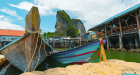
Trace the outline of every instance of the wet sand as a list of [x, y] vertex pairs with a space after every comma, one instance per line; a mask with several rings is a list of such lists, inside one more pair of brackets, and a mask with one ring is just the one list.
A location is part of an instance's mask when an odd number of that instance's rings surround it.
[[140, 63], [130, 62], [126, 62], [122, 60], [111, 59], [109, 60], [96, 63], [86, 63], [82, 65], [72, 65], [68, 66], [65, 68], [55, 67], [57, 68], [51, 68], [45, 71], [39, 71], [27, 72], [20, 75], [122, 75], [123, 73], [127, 73], [136, 74], [140, 75]]

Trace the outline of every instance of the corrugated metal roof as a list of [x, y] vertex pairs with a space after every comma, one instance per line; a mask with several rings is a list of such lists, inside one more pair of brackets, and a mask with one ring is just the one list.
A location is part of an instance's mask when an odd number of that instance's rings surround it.
[[104, 21], [98, 25], [94, 27], [89, 29], [90, 30], [99, 26], [107, 22], [112, 20], [125, 14], [129, 12], [139, 8], [140, 7], [140, 3], [136, 5], [120, 13]]

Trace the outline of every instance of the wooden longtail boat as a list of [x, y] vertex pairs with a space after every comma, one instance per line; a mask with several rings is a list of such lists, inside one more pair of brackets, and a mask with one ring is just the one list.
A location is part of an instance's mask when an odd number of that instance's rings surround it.
[[40, 17], [39, 12], [37, 7], [32, 7], [28, 14], [26, 16], [25, 33], [25, 34], [21, 36], [21, 37], [17, 39], [0, 49], [0, 52], [1, 50], [3, 54], [6, 58], [12, 65], [25, 72], [28, 71], [28, 72], [30, 71], [34, 71], [37, 66], [45, 59], [47, 55], [51, 52], [52, 48], [48, 43], [43, 40], [40, 34]]
[[[100, 45], [100, 40], [95, 40], [97, 41], [94, 41], [85, 45], [77, 47], [77, 48], [72, 49], [58, 52], [50, 54], [52, 55], [50, 56], [48, 57], [54, 60], [62, 63], [65, 64], [69, 63], [80, 64], [88, 62], [88, 61], [90, 58], [94, 53]], [[105, 40], [102, 41], [105, 43]]]

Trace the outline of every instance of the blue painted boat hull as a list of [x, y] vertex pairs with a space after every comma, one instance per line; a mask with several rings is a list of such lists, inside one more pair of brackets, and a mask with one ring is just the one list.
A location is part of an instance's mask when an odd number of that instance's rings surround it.
[[[48, 58], [50, 58], [56, 61], [60, 62], [64, 64], [75, 62], [80, 60], [85, 59], [92, 56], [96, 50], [97, 50], [100, 45], [100, 41], [98, 40], [95, 41], [90, 43], [83, 46], [78, 47], [73, 49], [68, 50], [59, 52], [58, 53], [54, 53]], [[105, 40], [102, 41], [105, 42]]]

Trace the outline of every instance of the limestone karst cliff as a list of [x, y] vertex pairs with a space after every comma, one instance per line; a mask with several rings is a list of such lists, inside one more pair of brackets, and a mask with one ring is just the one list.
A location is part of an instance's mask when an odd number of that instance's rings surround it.
[[83, 21], [81, 21], [78, 19], [71, 19], [69, 15], [63, 10], [61, 11], [57, 11], [56, 19], [56, 23], [55, 27], [56, 29], [56, 33], [60, 34], [61, 33], [65, 33], [65, 29], [68, 37], [69, 36], [74, 37], [78, 35], [78, 30], [82, 31], [81, 32], [81, 34], [87, 33], [86, 32], [85, 27], [84, 26], [82, 22]]

